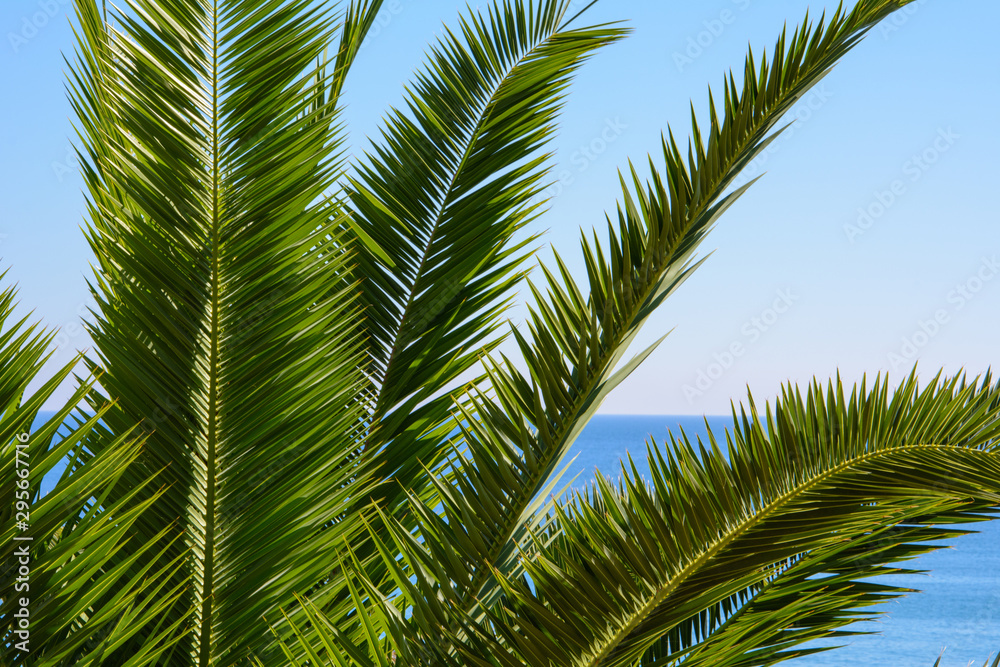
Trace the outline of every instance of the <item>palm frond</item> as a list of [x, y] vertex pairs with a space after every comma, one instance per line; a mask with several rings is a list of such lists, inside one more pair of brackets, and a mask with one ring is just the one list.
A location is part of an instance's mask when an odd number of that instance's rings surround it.
[[391, 110], [381, 134], [385, 144], [375, 145], [359, 168], [350, 197], [351, 219], [388, 257], [364, 249], [357, 259], [367, 326], [374, 407], [371, 449], [385, 448], [386, 472], [398, 481], [395, 498], [441, 454], [441, 443], [455, 426], [450, 421], [451, 397], [442, 392], [498, 343], [495, 334], [513, 288], [524, 275], [520, 267], [531, 239], [517, 241], [516, 234], [538, 214], [539, 204], [533, 199], [545, 186], [547, 154], [541, 152], [553, 132], [566, 88], [575, 70], [596, 50], [619, 39], [626, 31], [610, 25], [567, 30], [561, 26], [570, 2], [566, 0], [535, 0], [525, 3], [503, 0], [462, 18], [457, 32], [448, 30], [428, 55], [428, 62], [407, 92], [406, 110]]
[[[904, 531], [861, 561], [848, 545], [859, 547], [885, 526], [924, 526], [920, 541], [949, 536], [930, 527], [936, 524], [980, 519], [982, 508], [999, 504], [1000, 424], [995, 407], [1000, 386], [937, 379], [921, 391], [912, 376], [892, 394], [880, 379], [869, 391], [863, 383], [846, 397], [838, 379], [825, 390], [814, 384], [804, 396], [791, 387], [765, 416], [741, 413], [723, 451], [711, 436], [707, 445], [696, 448], [683, 437], [663, 455], [656, 449], [651, 454], [652, 485], [646, 486], [626, 471], [624, 490], [616, 491], [599, 479], [592, 494], [562, 508], [564, 537], [525, 566], [538, 592], [529, 597], [524, 587], [511, 588], [510, 625], [519, 629], [505, 634], [511, 644], [523, 643], [530, 620], [543, 618], [587, 647], [562, 653], [552, 664], [633, 665], [661, 636], [671, 635], [676, 658], [699, 640], [693, 628], [699, 613], [754, 588], [785, 563], [804, 555], [813, 572], [837, 576], [853, 569], [852, 581], [885, 571], [884, 564], [913, 555]], [[824, 623], [796, 635], [797, 642], [822, 635], [852, 620], [849, 614], [828, 616]], [[843, 599], [834, 585], [829, 594], [851, 604], [847, 611], [876, 600], [860, 598], [861, 589]], [[777, 580], [771, 595], [786, 593], [799, 582], [795, 576]], [[799, 628], [797, 615], [787, 616], [784, 629]], [[582, 600], [590, 606], [581, 614]]]
[[[89, 209], [88, 238], [99, 261], [92, 288], [99, 307], [90, 331], [98, 352], [88, 363], [101, 374], [101, 391], [90, 393], [95, 407], [108, 394], [118, 402], [102, 416], [107, 433], [119, 434], [139, 422], [147, 435], [145, 450], [109, 496], [109, 502], [124, 497], [137, 479], [170, 463], [164, 476], [171, 486], [134, 524], [136, 539], [142, 543], [177, 523], [190, 550], [183, 556], [183, 574], [192, 581], [182, 600], [163, 611], [163, 624], [184, 634], [169, 664], [233, 664], [245, 650], [264, 650], [270, 641], [262, 616], [296, 601], [293, 594], [330, 577], [331, 554], [363, 527], [347, 509], [369, 484], [371, 467], [354, 457], [363, 433], [360, 316], [355, 286], [343, 284], [352, 251], [342, 234], [329, 234], [326, 198], [343, 166], [336, 108], [341, 82], [377, 3], [353, 4], [347, 25], [313, 1], [223, 0], [187, 3], [129, 0], [106, 20], [95, 0], [78, 2], [80, 34], [70, 93], [79, 117]], [[153, 642], [152, 626], [110, 660], [125, 660]], [[324, 51], [344, 24], [350, 27], [331, 70], [325, 66]], [[161, 556], [165, 563], [182, 557], [180, 542]], [[139, 491], [134, 503], [148, 503], [151, 491]]]
[[390, 564], [415, 621], [409, 633], [471, 664], [596, 666], [677, 663], [733, 665], [772, 664], [797, 654], [792, 648], [810, 639], [835, 636], [868, 607], [905, 591], [859, 581], [874, 575], [899, 571], [893, 565], [934, 547], [927, 544], [956, 534], [939, 525], [983, 521], [1000, 502], [1000, 384], [937, 379], [921, 390], [913, 375], [894, 392], [879, 378], [869, 390], [864, 383], [846, 395], [838, 379], [825, 390], [816, 383], [803, 395], [792, 387], [761, 416], [753, 406], [735, 418], [723, 447], [710, 432], [708, 442], [695, 445], [681, 435], [668, 449], [650, 448], [651, 482], [642, 482], [635, 468], [624, 468], [617, 490], [600, 474], [592, 488], [555, 507], [562, 532], [547, 544], [539, 540], [517, 555], [527, 576], [515, 579], [493, 572], [505, 595], [482, 619], [468, 614], [462, 587], [469, 576], [460, 557], [442, 558], [434, 529], [418, 540], [398, 525], [382, 557], [404, 554], [404, 562]]
[[798, 556], [774, 568], [768, 578], [701, 612], [658, 641], [643, 657], [643, 664], [683, 664], [749, 667], [776, 664], [788, 659], [825, 651], [833, 647], [803, 649], [800, 644], [819, 638], [836, 639], [865, 633], [847, 626], [860, 621], [874, 620], [883, 612], [870, 607], [906, 594], [919, 591], [858, 578], [889, 574], [916, 574], [921, 572], [896, 565], [939, 548], [934, 542], [964, 535], [972, 531], [940, 527], [950, 523], [974, 523], [990, 519], [991, 505], [971, 506], [966, 500], [953, 502], [954, 512], [950, 517], [940, 499], [923, 500], [934, 509], [925, 517], [913, 516], [919, 501], [911, 500], [904, 502], [908, 518], [901, 523], [883, 526], [848, 541]]
[[[154, 557], [178, 537], [168, 529], [146, 544], [137, 544], [128, 534], [142, 512], [163, 493], [152, 477], [134, 490], [133, 496], [143, 487], [150, 487], [150, 501], [130, 508], [130, 496], [112, 503], [106, 500], [109, 491], [140, 454], [143, 441], [129, 432], [103, 445], [99, 457], [88, 454], [95, 426], [105, 410], [86, 420], [76, 410], [94, 380], [84, 382], [51, 417], [36, 426], [40, 410], [71, 373], [79, 358], [59, 370], [28, 396], [27, 385], [39, 377], [47, 360], [52, 336], [21, 320], [10, 325], [16, 292], [9, 288], [0, 293], [0, 480], [0, 492], [12, 500], [0, 509], [0, 562], [4, 567], [0, 591], [0, 640], [11, 665], [62, 665], [71, 657], [83, 663], [99, 655], [108, 646], [127, 639], [135, 624], [149, 623], [181, 593], [152, 585], [166, 573], [153, 570], [150, 563], [136, 576], [112, 563], [126, 543], [138, 557]], [[41, 481], [68, 459], [73, 460], [72, 473], [65, 471], [46, 494], [41, 494]], [[150, 652], [153, 660], [170, 647], [168, 640]]]
[[625, 353], [647, 319], [701, 263], [693, 255], [717, 220], [750, 185], [733, 189], [734, 178], [776, 137], [774, 130], [784, 113], [878, 22], [907, 1], [861, 1], [847, 14], [841, 10], [813, 25], [807, 16], [801, 28], [780, 37], [770, 60], [748, 56], [741, 86], [732, 74], [724, 82], [721, 107], [710, 94], [710, 124], [705, 134], [695, 118], [687, 151], [682, 151], [670, 131], [662, 146], [665, 171], [661, 174], [650, 159], [651, 179], [645, 185], [632, 167], [629, 184], [622, 178], [623, 199], [614, 224], [609, 217], [607, 248], [597, 239], [581, 239], [588, 279], [586, 289], [577, 284], [557, 254], [555, 270], [542, 266], [546, 290], [532, 286], [537, 306], [531, 310], [528, 335], [514, 331], [527, 372], [509, 359], [487, 365], [489, 380], [485, 389], [475, 386], [459, 411], [464, 434], [458, 451], [436, 474], [455, 489], [443, 494], [448, 521], [438, 538], [443, 542], [461, 545], [460, 556], [467, 563], [469, 600], [488, 607], [504, 594], [493, 578], [494, 568], [510, 579], [520, 575], [518, 550], [531, 549], [530, 533], [544, 529], [543, 492], [550, 492], [554, 473], [573, 442], [609, 393], [655, 349], [657, 343], [624, 363]]

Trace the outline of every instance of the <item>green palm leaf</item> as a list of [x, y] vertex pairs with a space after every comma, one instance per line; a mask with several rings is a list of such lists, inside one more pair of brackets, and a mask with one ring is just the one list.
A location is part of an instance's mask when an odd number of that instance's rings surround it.
[[562, 534], [517, 555], [531, 581], [496, 576], [506, 595], [482, 621], [464, 612], [462, 594], [443, 582], [459, 580], [461, 561], [441, 560], [432, 539], [417, 542], [400, 525], [394, 532], [394, 548], [383, 545], [384, 558], [402, 552], [405, 564], [390, 564], [416, 622], [404, 639], [420, 638], [424, 650], [455, 654], [455, 664], [498, 665], [600, 665], [673, 664], [768, 665], [798, 654], [788, 649], [813, 638], [839, 636], [839, 629], [864, 616], [863, 609], [905, 591], [858, 581], [894, 571], [891, 565], [933, 548], [926, 544], [955, 534], [938, 524], [980, 521], [991, 516], [987, 509], [1000, 504], [1000, 420], [997, 412], [1000, 388], [989, 381], [936, 380], [921, 390], [912, 377], [893, 393], [882, 379], [846, 394], [838, 382], [824, 391], [817, 383], [803, 395], [791, 388], [765, 415], [742, 413], [722, 448], [713, 437], [697, 447], [681, 436], [664, 452], [657, 448], [650, 452], [651, 483], [641, 482], [635, 469], [623, 468], [623, 481], [616, 490], [600, 475], [592, 489], [555, 508]]
[[525, 4], [505, 0], [462, 19], [457, 34], [447, 29], [408, 93], [406, 111], [393, 110], [385, 121], [384, 144], [375, 146], [360, 167], [350, 195], [353, 221], [389, 258], [368, 250], [359, 253], [358, 264], [368, 335], [375, 427], [369, 448], [388, 446], [386, 467], [399, 483], [394, 498], [442, 454], [440, 443], [455, 426], [448, 417], [453, 398], [441, 392], [477, 363], [483, 353], [498, 344], [495, 334], [513, 288], [524, 275], [520, 268], [532, 239], [516, 240], [516, 233], [537, 216], [539, 205], [534, 199], [545, 185], [547, 155], [540, 151], [555, 130], [555, 121], [572, 74], [596, 50], [622, 37], [626, 31], [612, 26], [572, 29], [564, 26], [568, 0], [533, 0]]
[[[247, 648], [264, 652], [270, 642], [263, 616], [295, 600], [294, 594], [330, 576], [333, 553], [362, 527], [347, 509], [368, 485], [372, 467], [354, 456], [363, 435], [360, 315], [353, 286], [345, 283], [351, 252], [340, 233], [329, 234], [326, 196], [341, 169], [336, 110], [340, 85], [379, 3], [351, 4], [344, 24], [309, 0], [185, 2], [131, 0], [107, 22], [94, 1], [79, 2], [80, 43], [71, 96], [80, 118], [90, 218], [88, 237], [99, 261], [93, 288], [99, 311], [91, 329], [97, 352], [89, 364], [102, 373], [101, 391], [90, 394], [95, 406], [108, 394], [118, 401], [103, 417], [107, 432], [115, 435], [140, 422], [147, 433], [146, 448], [108, 498], [123, 498], [140, 477], [165, 465], [169, 489], [136, 521], [134, 532], [141, 543], [176, 524], [184, 539], [161, 556], [164, 562], [181, 558], [191, 585], [182, 599], [162, 613], [168, 627], [190, 616], [169, 664], [232, 665]], [[126, 660], [151, 642], [153, 628], [144, 628], [132, 644], [121, 647], [115, 660]], [[330, 72], [322, 58], [341, 26], [341, 46]], [[152, 492], [140, 491], [135, 503], [149, 503]]]
[[[966, 531], [927, 526], [922, 517], [914, 517], [901, 524], [885, 526], [846, 542], [794, 558], [774, 568], [767, 580], [699, 613], [679, 629], [662, 638], [643, 658], [651, 664], [678, 662], [682, 653], [684, 663], [735, 666], [767, 665], [829, 649], [799, 647], [804, 642], [817, 638], [834, 639], [865, 633], [844, 626], [858, 621], [873, 620], [881, 612], [868, 607], [916, 591], [868, 581], [858, 581], [857, 577], [881, 574], [914, 574], [918, 571], [885, 564], [904, 561], [936, 549], [932, 541], [964, 535]], [[984, 520], [986, 515], [957, 502], [954, 521], [968, 523]], [[942, 513], [941, 502], [933, 499], [934, 511], [927, 519], [938, 525], [950, 519]]]
[[779, 39], [771, 60], [747, 58], [742, 88], [731, 75], [725, 82], [721, 109], [710, 98], [710, 128], [704, 135], [696, 119], [686, 157], [671, 136], [663, 142], [664, 174], [652, 167], [651, 181], [644, 185], [633, 168], [631, 187], [622, 179], [624, 201], [617, 213], [617, 225], [608, 220], [608, 246], [582, 238], [589, 293], [576, 283], [557, 254], [557, 270], [542, 267], [547, 285], [546, 292], [532, 286], [538, 306], [531, 312], [527, 337], [514, 330], [528, 373], [522, 373], [516, 360], [488, 364], [488, 391], [475, 388], [460, 409], [465, 429], [459, 452], [437, 474], [456, 490], [449, 494], [442, 492], [449, 520], [438, 537], [441, 544], [458, 544], [469, 575], [467, 595], [489, 608], [504, 594], [493, 578], [494, 569], [513, 579], [520, 574], [518, 551], [531, 548], [530, 534], [544, 525], [543, 494], [550, 492], [554, 474], [568, 449], [606, 397], [657, 345], [622, 363], [626, 351], [651, 313], [700, 265], [693, 255], [716, 221], [750, 185], [731, 189], [735, 176], [777, 136], [773, 131], [783, 114], [880, 20], [906, 2], [881, 1], [859, 2], [850, 13], [839, 12], [813, 26], [806, 17], [803, 27]]
[[[0, 636], [11, 665], [61, 665], [70, 657], [84, 664], [128, 637], [131, 623], [147, 624], [177, 599], [181, 591], [153, 585], [178, 568], [176, 563], [168, 564], [166, 572], [152, 570], [156, 555], [170, 546], [168, 530], [142, 545], [128, 535], [140, 515], [163, 494], [150, 477], [129, 496], [109, 503], [109, 491], [141, 453], [142, 441], [128, 432], [101, 445], [101, 455], [91, 455], [97, 422], [107, 407], [88, 420], [76, 411], [93, 381], [86, 382], [49, 419], [32, 431], [41, 408], [70, 375], [78, 359], [59, 370], [34, 393], [26, 396], [27, 385], [38, 377], [47, 359], [52, 336], [21, 320], [10, 325], [15, 295], [11, 288], [0, 293], [0, 482], [0, 492], [12, 501], [0, 507], [0, 560], [4, 569], [0, 591]], [[149, 558], [136, 575], [113, 563], [126, 548], [132, 551], [135, 559]], [[44, 496], [40, 492], [40, 481], [67, 459], [73, 462]], [[160, 646], [150, 648], [151, 661], [170, 647], [169, 633], [158, 637]], [[150, 499], [140, 505], [128, 506], [138, 490], [148, 490]]]

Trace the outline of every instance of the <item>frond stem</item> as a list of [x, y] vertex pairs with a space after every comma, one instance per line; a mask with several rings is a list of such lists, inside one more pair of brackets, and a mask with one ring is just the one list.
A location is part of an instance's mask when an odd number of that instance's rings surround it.
[[929, 444], [908, 445], [872, 452], [847, 460], [815, 477], [805, 481], [769, 503], [759, 511], [719, 538], [715, 543], [663, 585], [657, 593], [633, 615], [628, 623], [612, 635], [604, 644], [603, 648], [586, 663], [592, 667], [600, 667], [601, 661], [660, 604], [687, 579], [696, 573], [701, 567], [740, 537], [794, 499], [813, 489], [832, 478], [856, 466], [884, 457], [927, 449], [942, 449], [956, 451], [966, 451], [963, 447]]
[[212, 650], [212, 630], [215, 547], [216, 459], [218, 421], [217, 417], [219, 396], [218, 375], [219, 356], [220, 254], [220, 192], [221, 182], [219, 148], [219, 101], [218, 97], [219, 79], [218, 69], [219, 63], [218, 1], [213, 5], [212, 102], [212, 175], [211, 285], [209, 344], [210, 348], [208, 374], [207, 429], [206, 474], [204, 573], [202, 595], [199, 667], [209, 667]]

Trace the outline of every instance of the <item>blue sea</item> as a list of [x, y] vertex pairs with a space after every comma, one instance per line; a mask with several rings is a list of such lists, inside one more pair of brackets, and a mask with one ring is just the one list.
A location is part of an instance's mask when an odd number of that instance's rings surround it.
[[[923, 592], [884, 605], [887, 615], [879, 622], [856, 625], [856, 629], [877, 634], [839, 640], [843, 648], [782, 663], [794, 667], [931, 667], [943, 650], [942, 667], [981, 666], [991, 652], [1000, 651], [1000, 521], [980, 524], [979, 533], [952, 541], [950, 548], [926, 555], [912, 562], [911, 568], [931, 571], [930, 575], [890, 577], [893, 585], [919, 589]], [[576, 456], [559, 485], [559, 489], [576, 477], [571, 488], [580, 488], [593, 480], [596, 469], [615, 479], [620, 473], [619, 463], [630, 451], [641, 474], [647, 474], [646, 443], [651, 435], [660, 445], [668, 441], [668, 429], [677, 434], [681, 427], [691, 439], [705, 434], [704, 418], [689, 416], [621, 416], [599, 415], [593, 419], [574, 444], [567, 460]], [[731, 423], [730, 417], [709, 417], [708, 422], [718, 437]], [[59, 471], [53, 471], [42, 484], [44, 492], [51, 488]]]
[[[1000, 524], [1000, 520], [978, 525], [979, 532], [949, 542], [950, 548], [926, 555], [907, 564], [912, 568], [931, 571], [929, 575], [887, 577], [896, 586], [919, 589], [923, 592], [883, 605], [887, 614], [880, 622], [859, 624], [852, 628], [879, 634], [841, 639], [827, 646], [842, 644], [843, 648], [780, 663], [792, 667], [931, 667], [943, 650], [942, 667], [982, 666], [988, 655], [1000, 649]], [[705, 434], [704, 418], [688, 416], [599, 416], [593, 419], [575, 443], [569, 456], [578, 456], [564, 478], [580, 473], [573, 486], [579, 487], [593, 480], [595, 467], [607, 476], [615, 478], [621, 473], [618, 461], [630, 452], [640, 472], [647, 472], [645, 443], [651, 435], [659, 445], [669, 441], [668, 429], [677, 434], [682, 427], [690, 439]], [[732, 426], [731, 417], [708, 417], [712, 430], [720, 440], [724, 429]]]

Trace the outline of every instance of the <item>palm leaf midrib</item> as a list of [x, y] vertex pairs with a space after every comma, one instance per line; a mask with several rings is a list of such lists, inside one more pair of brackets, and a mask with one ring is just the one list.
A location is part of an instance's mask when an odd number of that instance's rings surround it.
[[[383, 386], [389, 382], [395, 358], [408, 342], [403, 334], [423, 275], [423, 269], [429, 256], [446, 210], [453, 197], [455, 184], [471, 154], [479, 138], [490, 109], [495, 103], [497, 94], [520, 64], [531, 57], [543, 46], [555, 38], [564, 29], [563, 25], [534, 44], [509, 65], [491, 88], [489, 95], [475, 112], [476, 123], [462, 147], [462, 156], [449, 175], [447, 184], [433, 214], [431, 228], [423, 247], [402, 314], [393, 334], [393, 343], [388, 356], [383, 374]], [[387, 408], [383, 400], [384, 394], [380, 387], [374, 413], [377, 419]], [[559, 20], [566, 13], [564, 8]]]
[[661, 587], [641, 608], [631, 615], [630, 621], [604, 641], [594, 642], [602, 646], [585, 664], [595, 667], [600, 667], [601, 661], [615, 649], [628, 634], [650, 615], [661, 602], [704, 565], [743, 535], [796, 499], [834, 478], [853, 469], [875, 461], [922, 450], [967, 451], [968, 447], [932, 444], [915, 444], [898, 446], [863, 454], [846, 460], [831, 468], [805, 480], [772, 501], [720, 537]]
[[216, 451], [219, 427], [217, 413], [219, 394], [220, 292], [221, 250], [220, 246], [221, 204], [220, 198], [221, 182], [219, 146], [219, 55], [218, 0], [213, 0], [212, 19], [212, 71], [211, 75], [212, 113], [212, 170], [211, 253], [210, 276], [211, 284], [209, 337], [207, 419], [206, 430], [206, 489], [204, 567], [202, 590], [201, 615], [198, 642], [200, 648], [199, 667], [208, 667], [212, 651], [212, 622], [213, 618], [215, 554]]
[[[790, 560], [786, 567], [778, 570], [764, 582], [754, 587], [745, 601], [722, 622], [708, 633], [702, 642], [686, 650], [682, 650], [676, 659], [697, 663], [706, 659], [715, 660], [709, 647], [720, 638], [730, 646], [738, 645], [740, 640], [733, 637], [726, 637], [727, 632], [744, 620], [747, 614], [752, 612], [755, 604], [781, 588], [786, 578], [790, 576], [802, 580], [810, 571], [814, 574], [828, 566], [830, 554], [839, 554], [856, 542], [852, 540], [837, 548], [820, 556], [820, 560], [810, 563], [812, 554], [803, 553]], [[884, 536], [902, 523], [911, 525], [924, 523], [918, 518], [905, 517], [900, 522], [872, 531], [871, 536]], [[890, 571], [882, 569], [878, 574], [914, 574], [920, 571], [900, 568], [894, 568]], [[857, 579], [851, 573], [842, 573], [823, 579], [826, 584], [836, 579], [847, 580]], [[895, 594], [918, 592], [917, 589], [896, 589], [891, 592]], [[785, 652], [786, 660], [803, 654]], [[858, 621], [873, 620], [880, 612], [875, 612], [872, 617], [855, 619]], [[755, 650], [761, 650], [761, 643], [756, 643]], [[928, 547], [929, 551], [945, 547]], [[926, 540], [917, 538], [916, 542], [923, 542]], [[776, 644], [770, 644], [767, 648], [772, 648]], [[912, 542], [908, 536], [905, 542]]]

